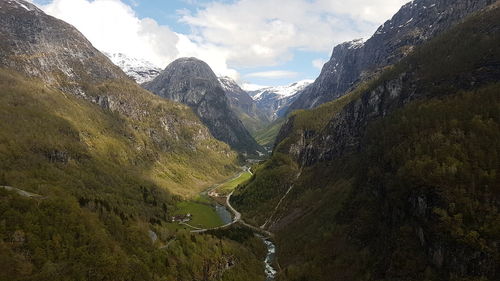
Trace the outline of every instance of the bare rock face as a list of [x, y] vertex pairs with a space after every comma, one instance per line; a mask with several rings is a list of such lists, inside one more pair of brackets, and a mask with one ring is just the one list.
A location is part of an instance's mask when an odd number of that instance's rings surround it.
[[250, 115], [254, 115], [257, 109], [255, 104], [253, 100], [248, 93], [241, 88], [234, 80], [229, 77], [217, 77], [220, 83], [225, 92], [231, 107], [240, 109], [244, 112]]
[[109, 79], [129, 79], [118, 67], [113, 64], [101, 53], [74, 27], [64, 22], [46, 14], [34, 5], [26, 1], [6, 0], [0, 2], [0, 65], [8, 67], [33, 77], [37, 77], [52, 85], [57, 85], [73, 92], [78, 92], [74, 84], [82, 84], [91, 81], [101, 81]]
[[162, 97], [182, 103], [191, 107], [209, 129], [215, 138], [227, 143], [236, 150], [250, 154], [254, 154], [262, 149], [256, 142], [245, 128], [242, 123], [231, 109], [228, 99], [215, 74], [208, 65], [204, 62], [195, 58], [180, 58], [169, 65], [152, 81], [144, 84], [145, 88]]
[[[224, 155], [232, 155], [228, 146], [215, 142], [207, 128], [185, 105], [163, 101], [156, 96], [140, 87], [105, 55], [95, 48], [76, 28], [65, 22], [46, 14], [34, 5], [25, 0], [0, 0], [0, 69], [9, 69], [29, 77], [41, 79], [47, 87], [57, 88], [63, 93], [71, 94], [97, 105], [106, 110], [121, 114], [133, 121], [138, 121], [141, 125], [130, 125], [134, 130], [143, 132], [155, 146], [155, 153], [171, 152], [174, 144], [194, 151], [203, 147]], [[46, 157], [55, 162], [67, 162], [68, 158], [62, 151], [48, 152]], [[146, 145], [138, 145], [138, 150], [145, 150]], [[191, 129], [192, 134], [185, 134], [186, 127]]]
[[234, 80], [229, 77], [218, 77], [219, 81], [221, 85], [224, 90], [229, 102], [231, 108], [236, 114], [243, 123], [246, 128], [251, 132], [255, 132], [263, 128], [270, 123], [270, 119], [266, 115], [262, 108], [260, 108], [257, 102], [253, 100], [249, 93], [242, 89]]
[[393, 64], [399, 61], [413, 50], [413, 48], [427, 41], [460, 21], [470, 14], [492, 4], [495, 0], [415, 0], [403, 6], [398, 13], [380, 27], [370, 39], [365, 42], [359, 40], [343, 43], [335, 47], [330, 60], [324, 66], [320, 75], [313, 84], [302, 91], [299, 96], [290, 106], [289, 111], [299, 109], [309, 109], [341, 97], [360, 82], [365, 81], [381, 71], [385, 67]]

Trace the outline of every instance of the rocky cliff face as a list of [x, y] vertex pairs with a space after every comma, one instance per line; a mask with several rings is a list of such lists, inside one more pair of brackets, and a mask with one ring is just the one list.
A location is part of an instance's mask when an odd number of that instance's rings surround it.
[[415, 0], [403, 6], [398, 13], [394, 15], [392, 19], [380, 26], [373, 36], [365, 42], [358, 40], [341, 44], [334, 48], [331, 58], [324, 66], [320, 75], [313, 84], [302, 91], [296, 101], [290, 106], [290, 110], [314, 108], [319, 105], [337, 98], [345, 94], [357, 84], [372, 77], [388, 66], [397, 62], [410, 53], [415, 47], [429, 40], [460, 21], [468, 15], [496, 1], [494, 0]]
[[94, 48], [91, 44], [80, 32], [70, 25], [62, 21], [47, 15], [34, 5], [25, 1], [8, 0], [0, 2], [0, 64], [34, 77], [38, 77], [51, 84], [66, 88], [76, 93], [80, 92], [78, 85], [93, 81], [102, 81], [110, 79], [127, 79], [126, 75], [116, 66], [109, 61], [104, 55]]
[[[293, 113], [282, 128], [271, 160], [264, 164], [251, 183], [237, 191], [234, 202], [244, 215], [274, 231], [278, 242], [280, 263], [285, 270], [284, 280], [330, 280], [332, 276], [340, 276], [345, 280], [394, 280], [499, 280], [498, 257], [500, 231], [489, 232], [498, 222], [498, 206], [497, 177], [482, 178], [486, 170], [496, 170], [498, 154], [498, 95], [500, 71], [500, 10], [497, 2], [418, 47], [407, 56], [368, 83], [364, 83], [344, 96], [317, 108]], [[279, 182], [273, 179], [286, 172], [291, 180]], [[346, 49], [361, 48], [359, 43], [345, 45]]]
[[[184, 169], [188, 175], [196, 169], [191, 164], [196, 162], [193, 152], [202, 152], [206, 154], [207, 164], [204, 169], [217, 166], [222, 170], [233, 165], [236, 156], [227, 145], [214, 139], [208, 129], [191, 111], [187, 106], [162, 99], [140, 87], [118, 67], [99, 51], [74, 27], [45, 13], [29, 2], [18, 0], [0, 1], [0, 70], [9, 72], [13, 71], [36, 81], [41, 81], [50, 92], [59, 91], [61, 100], [69, 94], [83, 100], [85, 110], [97, 104], [104, 114], [113, 114], [110, 118], [115, 122], [122, 124], [120, 134], [126, 136], [129, 143], [123, 144], [124, 150], [130, 154], [139, 153], [143, 159], [139, 163], [154, 163], [167, 166], [172, 152], [191, 160], [174, 167]], [[195, 177], [188, 177], [180, 181], [172, 176], [161, 184], [173, 188], [180, 187], [177, 192], [187, 194], [196, 190], [183, 189], [186, 185], [199, 187], [213, 176], [220, 177], [217, 172], [212, 171]], [[58, 159], [66, 154], [60, 150], [49, 151], [50, 158]], [[80, 134], [85, 141], [90, 142], [95, 138], [82, 130]], [[83, 122], [87, 116], [83, 115], [75, 121]], [[119, 129], [114, 127], [106, 129], [112, 132]], [[62, 114], [62, 118], [68, 118]]]
[[145, 88], [164, 98], [183, 103], [191, 107], [200, 118], [207, 126], [216, 138], [227, 143], [234, 148], [240, 151], [253, 154], [262, 149], [255, 141], [231, 109], [228, 99], [215, 74], [206, 63], [195, 58], [182, 58], [173, 62], [165, 68], [159, 76], [152, 81], [144, 84]]
[[250, 97], [248, 93], [241, 88], [234, 80], [228, 77], [218, 77], [219, 81], [229, 101], [229, 103], [232, 109], [250, 132], [254, 132], [270, 123], [267, 117], [257, 106], [254, 100]]
[[254, 103], [252, 98], [248, 94], [248, 93], [241, 88], [234, 80], [228, 77], [217, 77], [220, 83], [225, 92], [230, 104], [234, 108], [239, 108], [248, 114], [252, 114], [256, 111], [256, 107]]

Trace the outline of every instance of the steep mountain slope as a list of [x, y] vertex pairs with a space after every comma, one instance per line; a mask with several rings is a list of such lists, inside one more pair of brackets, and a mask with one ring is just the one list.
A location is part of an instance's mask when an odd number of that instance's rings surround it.
[[269, 122], [268, 118], [258, 109], [256, 104], [253, 99], [249, 96], [247, 92], [242, 89], [234, 80], [228, 77], [218, 77], [219, 81], [229, 101], [231, 108], [237, 115], [249, 132], [253, 134], [257, 131], [264, 128]]
[[[234, 275], [248, 276], [254, 280], [262, 279], [261, 268], [253, 249], [231, 240], [202, 236], [193, 237], [188, 233], [170, 231], [163, 223], [168, 220], [179, 197], [172, 194], [191, 195], [236, 171], [236, 154], [225, 144], [214, 139], [208, 130], [187, 106], [164, 100], [142, 89], [100, 53], [72, 26], [47, 15], [30, 3], [19, 0], [0, 1], [0, 113], [0, 217], [0, 280], [217, 280], [224, 279], [237, 280]], [[33, 197], [26, 197], [3, 187], [8, 186], [40, 195]], [[153, 242], [147, 234], [156, 231], [158, 240]], [[236, 265], [229, 269], [224, 265], [233, 260]], [[168, 248], [161, 248], [169, 239], [173, 241]]]
[[[98, 51], [72, 26], [45, 14], [32, 4], [20, 1], [3, 1], [0, 13], [0, 65], [31, 77], [41, 79], [51, 89], [69, 93], [98, 105], [105, 111], [116, 115], [119, 120], [126, 120], [126, 134], [129, 138], [127, 145], [140, 157], [146, 157], [148, 164], [163, 186], [184, 194], [193, 193], [203, 186], [229, 172], [223, 168], [235, 159], [229, 148], [213, 139], [200, 121], [184, 106], [163, 100], [140, 88], [104, 55]], [[199, 152], [211, 154], [205, 163], [206, 175], [180, 176], [176, 173], [199, 170], [193, 166], [200, 161], [187, 161], [177, 166], [177, 161], [172, 161], [171, 151], [175, 151], [183, 161], [196, 158]], [[191, 191], [180, 192], [183, 186], [199, 187]], [[170, 166], [170, 172], [158, 172]], [[222, 175], [218, 174], [216, 166], [221, 169]], [[188, 123], [192, 128], [187, 128]]]
[[245, 220], [275, 231], [278, 244], [280, 265], [284, 267], [279, 280], [496, 280], [500, 277], [499, 221], [500, 183], [498, 176], [500, 148], [500, 44], [500, 5], [494, 4], [483, 11], [413, 51], [410, 55], [375, 79], [358, 87], [343, 97], [314, 109], [294, 112], [282, 128], [272, 158], [259, 167], [252, 182], [238, 190], [232, 201], [243, 213]]
[[150, 62], [141, 59], [133, 58], [121, 53], [104, 53], [112, 62], [123, 70], [127, 75], [135, 80], [139, 84], [145, 83], [150, 81], [157, 77], [161, 71], [161, 69], [155, 66]]
[[195, 58], [181, 58], [173, 62], [164, 69], [159, 76], [152, 81], [144, 84], [145, 88], [164, 98], [183, 103], [191, 107], [209, 129], [214, 137], [225, 142], [239, 151], [254, 154], [262, 149], [255, 141], [237, 117], [235, 113], [231, 110], [228, 99], [216, 76], [209, 66], [204, 62]]
[[273, 121], [281, 117], [284, 117], [290, 105], [298, 96], [296, 94], [301, 91], [314, 81], [310, 80], [303, 80], [286, 86], [268, 87], [253, 91], [249, 92], [249, 93], [255, 101], [259, 109], [265, 113], [268, 118]]
[[390, 20], [383, 24], [370, 39], [365, 42], [358, 40], [341, 44], [335, 47], [329, 61], [324, 66], [320, 75], [312, 85], [306, 88], [292, 104], [289, 110], [314, 108], [326, 102], [331, 101], [345, 94], [360, 82], [368, 80], [386, 67], [397, 62], [410, 53], [417, 46], [427, 41], [460, 21], [469, 14], [495, 2], [495, 0], [414, 0], [403, 6], [399, 12]]

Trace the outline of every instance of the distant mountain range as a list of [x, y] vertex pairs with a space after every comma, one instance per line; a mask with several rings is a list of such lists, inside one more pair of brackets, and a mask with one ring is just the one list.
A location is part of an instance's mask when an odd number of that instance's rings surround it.
[[[248, 91], [243, 90], [234, 80], [229, 77], [218, 77], [219, 82], [227, 97], [232, 110], [234, 111], [247, 130], [254, 134], [264, 129], [272, 122], [285, 115], [291, 103], [297, 99], [297, 94], [313, 82], [313, 80], [304, 80], [284, 86], [268, 87], [264, 87], [260, 89]], [[119, 66], [128, 76], [134, 79], [137, 83], [142, 84], [152, 81], [160, 74], [162, 70], [154, 66], [152, 62], [130, 57], [120, 53], [116, 54], [105, 53], [115, 65]]]
[[[325, 64], [318, 79], [246, 92], [229, 77], [217, 77], [208, 64], [196, 58], [179, 58], [162, 70], [147, 62], [118, 54], [103, 55], [72, 25], [48, 15], [27, 0], [0, 0], [0, 215], [0, 280], [169, 280], [392, 281], [500, 281], [500, 0], [413, 0], [403, 7], [368, 39], [345, 42], [334, 47], [330, 61]], [[226, 203], [235, 215], [234, 224], [208, 229], [200, 223], [218, 212], [215, 202]], [[218, 188], [232, 189], [229, 197], [211, 200], [203, 190]], [[171, 217], [193, 211], [192, 221], [185, 224], [172, 224]], [[267, 239], [267, 256], [260, 239]]]
[[286, 113], [291, 103], [298, 98], [297, 94], [307, 87], [309, 85], [315, 81], [311, 80], [302, 80], [285, 86], [267, 87], [256, 90], [248, 91], [248, 93], [254, 100], [258, 108], [263, 112], [264, 112], [269, 120], [273, 121], [280, 117], [283, 117]]

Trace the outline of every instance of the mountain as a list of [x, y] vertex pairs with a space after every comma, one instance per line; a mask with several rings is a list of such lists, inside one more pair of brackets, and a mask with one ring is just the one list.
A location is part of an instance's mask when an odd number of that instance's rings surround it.
[[234, 80], [229, 77], [218, 77], [220, 83], [225, 92], [232, 110], [234, 111], [247, 129], [253, 135], [257, 131], [263, 128], [270, 123], [267, 117], [263, 114], [254, 101], [247, 92], [242, 89]]
[[123, 70], [127, 75], [135, 80], [139, 84], [151, 81], [161, 72], [161, 69], [157, 67], [150, 62], [141, 59], [133, 58], [121, 53], [104, 53], [112, 62]]
[[[237, 155], [225, 144], [216, 140], [188, 106], [163, 99], [141, 88], [99, 51], [73, 26], [47, 15], [31, 3], [20, 0], [2, 0], [0, 6], [0, 124], [0, 280], [201, 280], [209, 273], [219, 276], [229, 270], [221, 265], [223, 261], [234, 261], [228, 275], [248, 276], [250, 280], [262, 280], [260, 258], [248, 247], [229, 239], [205, 235], [193, 236], [187, 231], [170, 229], [167, 225], [182, 197], [192, 197], [204, 189], [238, 172]], [[152, 232], [157, 240], [150, 239]]]
[[266, 114], [267, 118], [273, 121], [281, 117], [285, 116], [289, 106], [298, 96], [296, 94], [301, 91], [314, 81], [310, 80], [303, 80], [286, 86], [268, 87], [256, 90], [249, 91], [249, 95], [254, 99], [256, 103], [258, 108]]
[[[462, 17], [460, 22], [414, 49], [397, 63], [386, 68], [380, 75], [358, 86], [342, 97], [309, 110], [296, 111], [291, 114], [280, 131], [272, 157], [256, 168], [253, 180], [237, 190], [231, 199], [233, 206], [240, 210], [245, 221], [274, 232], [281, 269], [280, 280], [500, 280], [499, 220], [500, 194], [498, 173], [500, 149], [500, 94], [500, 6], [497, 2], [469, 16], [456, 7], [467, 7], [480, 1], [453, 1], [454, 7], [442, 19]], [[425, 1], [414, 1], [409, 5], [419, 5]]]
[[[129, 140], [126, 144], [136, 154], [144, 156], [154, 165], [149, 168], [164, 169], [169, 160], [171, 151], [183, 147], [177, 152], [187, 159], [196, 157], [193, 152], [204, 151], [215, 156], [205, 163], [206, 168], [218, 166], [224, 171], [223, 167], [235, 159], [228, 147], [212, 138], [209, 132], [196, 116], [192, 115], [188, 107], [161, 99], [137, 86], [120, 68], [116, 66], [104, 55], [92, 46], [90, 42], [77, 30], [69, 24], [45, 14], [34, 5], [24, 1], [2, 1], [0, 36], [2, 38], [0, 46], [0, 66], [8, 72], [14, 71], [30, 78], [38, 79], [52, 89], [60, 91], [65, 94], [71, 94], [93, 104], [100, 106], [103, 110], [117, 114], [117, 122], [125, 122], [126, 126], [121, 134], [128, 136]], [[179, 180], [174, 174], [162, 178], [162, 185], [185, 194], [196, 192], [196, 190], [180, 190], [184, 185], [199, 188], [223, 175], [214, 171], [214, 175], [209, 173]], [[175, 165], [171, 167], [178, 171], [195, 169], [188, 164], [182, 167]], [[185, 129], [186, 124], [192, 124], [192, 129]], [[221, 154], [228, 155], [227, 159], [219, 158]], [[81, 140], [85, 141], [93, 136], [87, 136]], [[209, 180], [204, 183], [198, 179]]]
[[495, 2], [495, 0], [458, 1], [454, 0], [414, 0], [405, 5], [392, 18], [379, 27], [373, 36], [365, 42], [358, 40], [341, 44], [334, 48], [330, 59], [324, 66], [320, 75], [311, 86], [307, 87], [290, 106], [290, 111], [298, 109], [310, 109], [337, 98], [345, 94], [362, 81], [367, 81], [382, 71], [386, 67], [399, 61], [410, 53], [417, 46], [431, 39], [451, 26], [461, 21], [467, 15]]
[[208, 65], [204, 62], [195, 58], [180, 58], [170, 64], [153, 80], [143, 85], [146, 89], [164, 98], [185, 104], [191, 107], [209, 129], [214, 137], [228, 144], [239, 151], [251, 154], [255, 154], [263, 149], [256, 142], [230, 107], [229, 101], [217, 77]]

